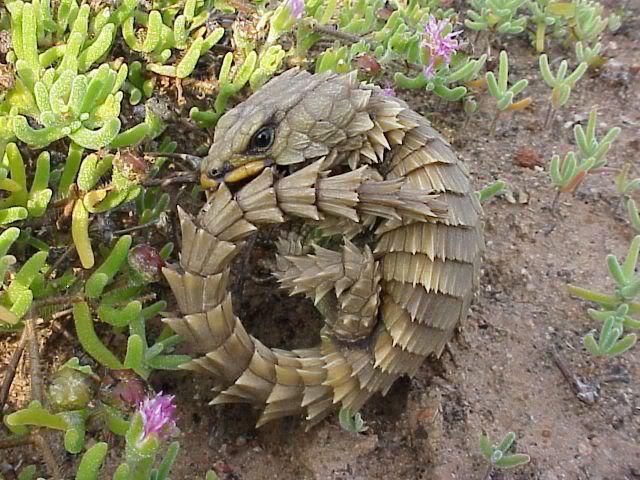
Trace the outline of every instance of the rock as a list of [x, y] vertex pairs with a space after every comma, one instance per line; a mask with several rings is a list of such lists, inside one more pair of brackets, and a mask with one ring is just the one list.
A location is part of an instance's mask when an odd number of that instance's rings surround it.
[[537, 166], [542, 166], [543, 164], [542, 160], [538, 152], [532, 149], [525, 147], [520, 147], [515, 153], [514, 159], [514, 163], [522, 167], [533, 169]]
[[578, 444], [578, 453], [583, 456], [587, 456], [591, 455], [592, 451], [592, 450], [591, 446], [587, 443], [586, 442], [582, 442]]

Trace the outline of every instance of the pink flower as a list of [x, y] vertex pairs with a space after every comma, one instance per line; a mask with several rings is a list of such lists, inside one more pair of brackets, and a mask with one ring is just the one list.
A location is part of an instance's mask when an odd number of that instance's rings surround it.
[[391, 83], [389, 82], [385, 82], [385, 86], [382, 90], [383, 95], [395, 97], [396, 95], [395, 91]]
[[162, 438], [166, 438], [176, 430], [175, 413], [176, 407], [172, 402], [175, 396], [165, 395], [161, 392], [152, 398], [147, 397], [139, 405], [138, 410], [141, 416], [144, 430], [141, 440], [147, 439], [150, 435], [155, 434]]
[[451, 54], [456, 52], [459, 47], [458, 39], [454, 38], [463, 31], [458, 31], [445, 34], [442, 33], [449, 24], [449, 19], [438, 20], [431, 14], [428, 22], [425, 26], [423, 37], [422, 46], [429, 52], [429, 63], [424, 69], [423, 73], [426, 79], [431, 78], [434, 74], [434, 69], [438, 61], [448, 66], [451, 59]]
[[302, 17], [304, 10], [305, 5], [303, 0], [287, 0], [286, 6], [289, 8], [290, 15], [293, 19], [298, 20]]

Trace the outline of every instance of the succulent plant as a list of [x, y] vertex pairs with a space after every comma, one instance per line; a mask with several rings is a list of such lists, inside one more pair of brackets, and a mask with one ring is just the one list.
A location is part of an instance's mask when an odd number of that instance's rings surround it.
[[496, 106], [498, 113], [495, 117], [490, 130], [494, 131], [499, 112], [506, 110], [519, 110], [526, 107], [531, 103], [531, 99], [528, 97], [514, 103], [514, 97], [523, 91], [528, 85], [528, 80], [521, 79], [511, 86], [508, 85], [509, 65], [507, 51], [500, 51], [497, 79], [493, 72], [486, 72], [486, 80], [489, 92], [496, 101]]
[[609, 357], [623, 353], [632, 347], [636, 342], [636, 334], [623, 335], [625, 328], [636, 329], [640, 328], [640, 321], [630, 315], [640, 312], [640, 304], [638, 300], [640, 296], [640, 275], [636, 271], [640, 249], [640, 236], [636, 236], [631, 243], [624, 261], [621, 265], [616, 256], [612, 255], [607, 255], [607, 264], [609, 273], [615, 284], [613, 294], [604, 294], [587, 289], [570, 285], [569, 292], [577, 297], [596, 303], [600, 306], [600, 310], [589, 309], [588, 313], [593, 318], [603, 322], [598, 340], [595, 339], [595, 332], [591, 332], [584, 337], [583, 342], [588, 351], [595, 356], [605, 356]]
[[594, 330], [583, 337], [583, 343], [586, 349], [594, 356], [602, 356], [611, 357], [620, 355], [634, 346], [637, 340], [637, 334], [628, 334], [623, 337], [624, 325], [624, 321], [628, 311], [628, 305], [623, 304], [613, 313], [605, 319], [597, 341], [596, 342]]
[[501, 468], [499, 469], [514, 468], [526, 464], [530, 461], [530, 457], [525, 454], [507, 454], [516, 438], [515, 433], [509, 431], [498, 445], [492, 446], [489, 437], [483, 433], [480, 438], [479, 445], [480, 453], [488, 465], [485, 479], [489, 478], [493, 468]]
[[567, 75], [568, 63], [565, 59], [560, 64], [557, 73], [554, 75], [550, 68], [548, 58], [546, 54], [542, 54], [539, 58], [539, 64], [541, 73], [544, 80], [552, 90], [550, 101], [550, 112], [557, 110], [565, 105], [570, 98], [571, 90], [575, 84], [584, 74], [589, 65], [585, 62], [579, 64], [574, 71]]
[[467, 18], [464, 25], [471, 29], [480, 31], [489, 30], [502, 34], [515, 34], [523, 32], [527, 22], [526, 16], [518, 18], [518, 10], [524, 5], [524, 0], [470, 0], [471, 9], [467, 11]]
[[342, 429], [349, 432], [354, 433], [361, 433], [367, 430], [368, 428], [358, 411], [354, 416], [346, 409], [341, 409], [339, 413], [339, 423]]

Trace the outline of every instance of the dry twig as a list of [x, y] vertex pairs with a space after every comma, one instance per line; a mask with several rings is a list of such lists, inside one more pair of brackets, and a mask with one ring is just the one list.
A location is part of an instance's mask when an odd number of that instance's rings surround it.
[[8, 366], [6, 367], [3, 382], [0, 388], [0, 413], [3, 412], [15, 374], [16, 374], [18, 365], [23, 354], [27, 338], [26, 330], [23, 330], [17, 346], [13, 353]]
[[555, 363], [579, 400], [585, 403], [590, 404], [595, 403], [599, 396], [597, 389], [592, 385], [582, 382], [580, 378], [571, 370], [567, 362], [555, 347], [550, 352]]

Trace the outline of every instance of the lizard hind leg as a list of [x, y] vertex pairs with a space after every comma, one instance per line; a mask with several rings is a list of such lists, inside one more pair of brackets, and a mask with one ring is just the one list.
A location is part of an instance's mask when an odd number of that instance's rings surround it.
[[323, 316], [328, 332], [342, 341], [354, 342], [369, 336], [376, 323], [378, 310], [380, 303], [380, 283], [381, 277], [379, 264], [374, 258], [371, 249], [367, 246], [360, 248], [346, 238], [336, 251], [313, 245], [313, 254], [310, 247], [303, 246], [300, 238], [290, 235], [278, 241], [277, 269], [274, 273], [283, 287], [289, 291], [291, 295], [302, 294], [311, 299]]

